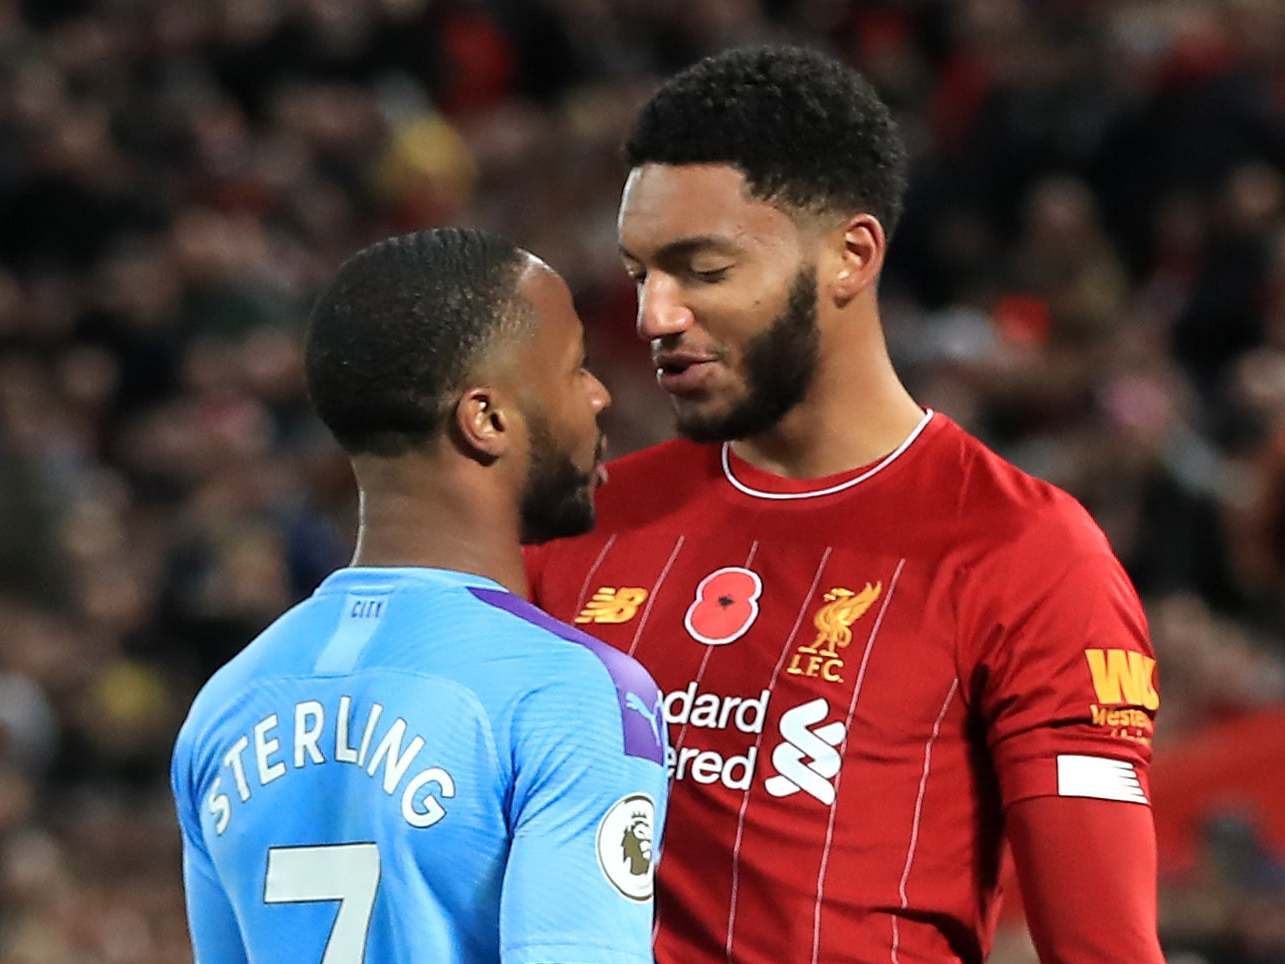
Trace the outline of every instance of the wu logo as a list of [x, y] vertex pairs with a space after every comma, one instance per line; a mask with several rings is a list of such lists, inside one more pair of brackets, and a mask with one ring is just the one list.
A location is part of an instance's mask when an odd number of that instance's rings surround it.
[[635, 616], [640, 606], [648, 598], [648, 590], [635, 587], [615, 587], [603, 586], [597, 590], [587, 604], [575, 618], [574, 623], [617, 624], [627, 622]]
[[802, 790], [827, 805], [835, 801], [835, 789], [832, 780], [839, 772], [843, 762], [836, 748], [846, 736], [846, 724], [836, 721], [818, 726], [830, 713], [828, 702], [825, 698], [818, 698], [785, 712], [780, 719], [780, 733], [784, 741], [773, 750], [772, 763], [778, 773], [765, 781], [765, 787], [771, 795], [778, 797], [790, 796]]
[[1085, 652], [1098, 702], [1104, 705], [1126, 705], [1141, 706], [1148, 710], [1156, 710], [1160, 704], [1160, 698], [1153, 683], [1156, 660], [1134, 650], [1090, 648]]

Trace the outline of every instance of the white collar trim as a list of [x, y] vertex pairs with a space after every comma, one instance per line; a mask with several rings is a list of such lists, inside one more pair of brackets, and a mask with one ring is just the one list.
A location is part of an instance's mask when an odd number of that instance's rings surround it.
[[721, 452], [721, 464], [724, 475], [733, 487], [750, 497], [772, 500], [794, 500], [823, 497], [849, 489], [867, 480], [890, 465], [908, 449], [928, 425], [933, 417], [934, 413], [930, 408], [911, 432], [900, 445], [868, 470], [853, 478], [826, 488], [813, 491], [795, 492], [768, 492], [750, 487], [735, 477], [730, 464], [730, 443], [724, 443]]

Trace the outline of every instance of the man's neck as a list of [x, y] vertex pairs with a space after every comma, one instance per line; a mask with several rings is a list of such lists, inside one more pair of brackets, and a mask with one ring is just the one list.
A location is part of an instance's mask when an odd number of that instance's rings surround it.
[[380, 567], [407, 566], [445, 569], [475, 574], [493, 580], [518, 595], [525, 596], [528, 590], [521, 552], [516, 508], [488, 497], [482, 487], [447, 483], [439, 478], [425, 478], [423, 473], [409, 473], [387, 464], [372, 468], [368, 464], [357, 470], [361, 493], [357, 542], [351, 565]]
[[841, 363], [819, 370], [806, 398], [768, 432], [731, 443], [734, 454], [761, 470], [789, 478], [801, 479], [825, 477], [872, 463], [900, 446], [924, 417], [924, 412], [898, 380], [884, 353], [866, 357], [866, 364], [854, 370], [851, 360], [831, 353], [828, 357]]

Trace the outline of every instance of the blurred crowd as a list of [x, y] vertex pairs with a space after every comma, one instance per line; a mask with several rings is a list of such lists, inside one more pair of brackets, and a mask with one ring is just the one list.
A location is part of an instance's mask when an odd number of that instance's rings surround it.
[[[1145, 598], [1163, 669], [1156, 771], [1213, 738], [1213, 797], [1162, 851], [1162, 926], [1171, 961], [1234, 964], [1285, 962], [1285, 799], [1263, 808], [1260, 765], [1234, 766], [1237, 749], [1284, 743], [1285, 647], [1285, 8], [1276, 0], [13, 0], [0, 0], [0, 964], [156, 964], [188, 960], [176, 833], [166, 787], [171, 740], [197, 687], [220, 664], [350, 554], [355, 502], [346, 463], [306, 409], [299, 340], [311, 299], [345, 254], [386, 234], [443, 223], [472, 223], [504, 232], [567, 275], [591, 335], [592, 363], [616, 395], [606, 426], [616, 455], [669, 436], [669, 414], [632, 332], [633, 289], [616, 261], [614, 219], [623, 173], [617, 150], [633, 110], [662, 77], [706, 53], [740, 43], [790, 41], [823, 46], [865, 72], [895, 109], [913, 154], [913, 186], [882, 285], [886, 324], [897, 365], [921, 404], [946, 412], [1023, 467], [1070, 490], [1094, 512]], [[1275, 718], [1255, 739], [1217, 739], [1222, 729]], [[1007, 936], [999, 960], [1023, 960], [1022, 940]]]

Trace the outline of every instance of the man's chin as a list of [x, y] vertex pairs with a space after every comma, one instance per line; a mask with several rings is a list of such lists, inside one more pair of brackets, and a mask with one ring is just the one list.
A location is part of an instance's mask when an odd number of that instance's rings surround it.
[[671, 395], [670, 399], [674, 417], [674, 426], [678, 434], [693, 441], [715, 441], [708, 433], [718, 427], [726, 416], [726, 405], [719, 411], [708, 397], [700, 399], [690, 398], [682, 399]]
[[557, 540], [573, 538], [589, 533], [594, 527], [596, 519], [590, 518], [584, 522], [573, 525], [543, 526], [523, 531], [521, 542], [522, 546], [536, 546]]
[[715, 411], [706, 406], [686, 408], [677, 408], [675, 415], [675, 427], [678, 434], [690, 441], [701, 443], [722, 442], [729, 441], [742, 437], [736, 410]]
[[553, 513], [540, 514], [523, 519], [521, 541], [522, 545], [538, 545], [559, 539], [570, 538], [588, 533], [593, 529], [596, 521], [592, 487], [583, 490], [579, 498], [563, 504]]
[[678, 434], [691, 441], [702, 443], [721, 443], [753, 437], [772, 430], [793, 407], [791, 403], [769, 397], [751, 395], [742, 397], [731, 403], [716, 405], [708, 401], [703, 404], [675, 405], [675, 427]]

